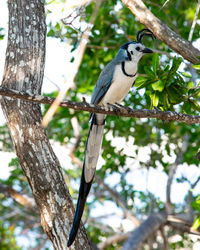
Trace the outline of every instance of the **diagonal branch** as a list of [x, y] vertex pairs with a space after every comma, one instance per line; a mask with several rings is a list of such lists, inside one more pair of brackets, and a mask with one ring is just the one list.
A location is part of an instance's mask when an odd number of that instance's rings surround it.
[[200, 0], [198, 0], [197, 6], [196, 9], [195, 16], [192, 23], [191, 29], [189, 34], [188, 41], [190, 41], [191, 43], [192, 39], [192, 38], [194, 30], [197, 20], [200, 8]]
[[[79, 111], [85, 111], [105, 114], [115, 116], [129, 117], [142, 118], [156, 118], [161, 120], [164, 122], [176, 121], [185, 123], [190, 124], [200, 123], [200, 116], [184, 114], [171, 111], [162, 111], [158, 109], [150, 110], [146, 109], [140, 110], [134, 110], [128, 107], [124, 107], [120, 108], [119, 107], [113, 108], [113, 106], [101, 106], [90, 104], [86, 102], [82, 102], [64, 101], [58, 105], [65, 108], [70, 108]], [[3, 87], [0, 87], [0, 95], [5, 96], [10, 99], [9, 97], [16, 98], [27, 101], [32, 102], [50, 105], [56, 98], [47, 97], [39, 95], [34, 95]]]
[[167, 220], [167, 224], [168, 224], [174, 228], [182, 232], [186, 232], [190, 234], [199, 235], [200, 237], [200, 230], [196, 229], [198, 230], [192, 229], [192, 224], [191, 222], [187, 220], [185, 213], [183, 214], [178, 214], [172, 215], [168, 215]]
[[124, 244], [122, 250], [135, 250], [139, 249], [142, 245], [151, 235], [157, 231], [159, 227], [165, 224], [167, 220], [167, 215], [164, 211], [163, 213], [151, 214], [139, 227], [134, 230], [129, 238]]
[[181, 163], [183, 156], [185, 153], [188, 147], [188, 143], [189, 137], [187, 133], [184, 137], [184, 141], [183, 142], [182, 147], [177, 155], [176, 159], [174, 163], [171, 167], [169, 171], [169, 175], [167, 183], [166, 194], [167, 199], [166, 204], [166, 208], [168, 212], [168, 213], [172, 212], [171, 194], [171, 188], [173, 180], [175, 174], [179, 164]]
[[29, 197], [26, 195], [20, 193], [13, 189], [12, 187], [1, 184], [0, 185], [0, 193], [2, 193], [7, 196], [10, 197], [11, 197], [17, 202], [23, 206], [29, 209], [33, 209], [32, 210], [37, 208], [35, 201], [33, 198]]
[[157, 38], [165, 43], [172, 49], [181, 55], [187, 60], [192, 63], [198, 63], [199, 61], [198, 57], [200, 56], [200, 51], [197, 49], [188, 41], [179, 36], [178, 34], [173, 31], [164, 23], [155, 16], [154, 15], [145, 5], [142, 0], [122, 0], [122, 1], [132, 12], [138, 19], [141, 23], [143, 23], [146, 27], [152, 31]]

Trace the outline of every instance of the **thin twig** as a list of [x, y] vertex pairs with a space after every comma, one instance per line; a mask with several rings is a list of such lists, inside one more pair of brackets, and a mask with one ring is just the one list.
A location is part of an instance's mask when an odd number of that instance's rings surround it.
[[195, 16], [193, 20], [189, 35], [188, 40], [189, 41], [191, 42], [192, 41], [192, 37], [194, 32], [194, 30], [197, 20], [200, 8], [200, 0], [198, 0], [197, 6], [196, 9]]
[[186, 216], [187, 220], [191, 222], [191, 224], [193, 223], [194, 219], [194, 209], [191, 205], [191, 203], [193, 200], [192, 189], [194, 189], [196, 185], [197, 185], [200, 180], [200, 176], [199, 176], [194, 183], [190, 183], [191, 188], [188, 191], [188, 193], [186, 203]]
[[48, 77], [45, 75], [43, 76], [56, 87], [58, 91], [60, 91], [60, 87], [53, 81]]
[[166, 1], [159, 10], [159, 11], [165, 7], [165, 5], [171, 0], [166, 0]]
[[166, 198], [167, 196], [166, 203], [166, 210], [170, 213], [172, 212], [171, 195], [171, 188], [173, 180], [175, 174], [179, 164], [181, 163], [183, 156], [186, 151], [188, 146], [188, 143], [189, 137], [187, 133], [184, 137], [184, 142], [183, 140], [182, 148], [181, 148], [179, 153], [178, 153], [175, 161], [170, 168], [168, 178], [166, 192]]

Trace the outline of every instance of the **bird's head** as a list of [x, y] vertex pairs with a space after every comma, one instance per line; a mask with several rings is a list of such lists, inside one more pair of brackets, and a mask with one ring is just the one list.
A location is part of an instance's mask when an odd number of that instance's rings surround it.
[[154, 36], [152, 32], [150, 30], [146, 29], [143, 29], [137, 32], [137, 41], [128, 42], [123, 45], [120, 49], [119, 53], [120, 57], [124, 57], [126, 61], [139, 61], [142, 56], [147, 53], [152, 53], [154, 52], [150, 49], [145, 47], [142, 43], [142, 38], [145, 36], [149, 36], [153, 38], [154, 38]]

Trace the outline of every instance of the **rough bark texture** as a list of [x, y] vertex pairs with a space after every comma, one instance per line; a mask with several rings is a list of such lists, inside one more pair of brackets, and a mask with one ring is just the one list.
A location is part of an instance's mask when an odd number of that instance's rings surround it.
[[155, 16], [148, 9], [145, 5], [142, 0], [122, 0], [124, 3], [132, 12], [138, 19], [141, 23], [143, 23], [146, 27], [152, 31], [157, 38], [167, 44], [168, 46], [181, 55], [186, 59], [192, 63], [199, 63], [200, 59], [197, 58], [200, 57], [200, 51], [193, 46], [190, 42], [182, 38], [177, 34], [173, 31], [165, 24]]
[[159, 227], [165, 224], [167, 220], [167, 215], [164, 211], [163, 213], [159, 213], [150, 215], [139, 227], [135, 229], [129, 238], [124, 244], [122, 250], [138, 250], [142, 245], [151, 235], [157, 231]]
[[[67, 249], [68, 234], [74, 213], [73, 205], [68, 190], [64, 181], [59, 163], [50, 145], [44, 129], [41, 126], [41, 112], [39, 104], [24, 101], [7, 97], [2, 98], [2, 107], [7, 120], [20, 164], [28, 180], [41, 215], [41, 222], [44, 230], [47, 234], [55, 249]], [[32, 0], [28, 1], [22, 0], [8, 0], [9, 16], [9, 27], [8, 42], [3, 80], [2, 85], [8, 88], [26, 92], [37, 95], [40, 94], [43, 78], [45, 54], [45, 42], [46, 30], [43, 1], [41, 0]], [[82, 224], [77, 238], [71, 249], [90, 249], [89, 243]]]

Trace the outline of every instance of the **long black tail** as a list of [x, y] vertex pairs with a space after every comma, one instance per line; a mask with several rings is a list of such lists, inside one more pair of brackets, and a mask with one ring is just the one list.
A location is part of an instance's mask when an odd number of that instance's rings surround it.
[[67, 246], [69, 247], [73, 242], [75, 239], [80, 223], [81, 219], [84, 209], [87, 197], [89, 193], [93, 180], [95, 174], [96, 166], [99, 154], [101, 147], [104, 127], [105, 121], [105, 115], [99, 114], [92, 114], [91, 119], [91, 124], [88, 137], [87, 144], [86, 142], [85, 156], [82, 173], [81, 182], [79, 190], [79, 195], [76, 209], [72, 227], [70, 233], [68, 242]]
[[76, 209], [75, 213], [72, 227], [70, 232], [69, 239], [67, 244], [68, 248], [74, 241], [80, 224], [81, 219], [84, 209], [87, 197], [91, 187], [93, 179], [88, 183], [86, 183], [84, 176], [84, 168], [82, 172], [82, 173], [80, 189], [79, 190], [79, 195]]

